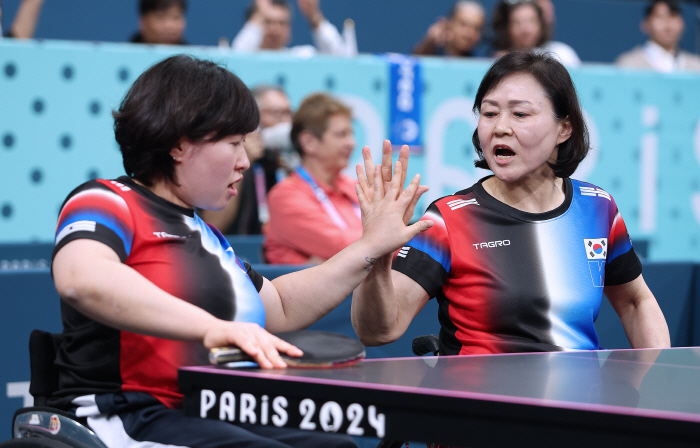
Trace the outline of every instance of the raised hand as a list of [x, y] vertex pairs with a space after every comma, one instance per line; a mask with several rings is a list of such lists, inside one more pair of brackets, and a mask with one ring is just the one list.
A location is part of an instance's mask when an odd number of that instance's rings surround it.
[[236, 346], [249, 355], [264, 369], [279, 368], [286, 368], [287, 365], [280, 356], [280, 352], [296, 357], [302, 356], [303, 351], [273, 335], [255, 323], [220, 321], [206, 332], [203, 343], [207, 349], [230, 346]]
[[408, 187], [404, 190], [402, 184], [402, 178], [405, 173], [401, 162], [397, 160], [391, 180], [388, 184], [383, 181], [381, 164], [374, 166], [373, 178], [373, 186], [371, 192], [371, 197], [366, 194], [368, 183], [366, 178], [363, 186], [357, 184], [356, 189], [362, 213], [363, 233], [363, 239], [369, 240], [379, 253], [386, 255], [398, 249], [416, 235], [428, 229], [433, 225], [433, 221], [420, 221], [412, 225], [407, 226], [418, 199], [428, 188], [420, 185], [420, 175], [418, 174], [414, 177]]
[[[392, 180], [397, 176], [392, 176], [392, 146], [390, 140], [384, 140], [382, 150], [381, 176], [375, 176], [375, 166], [371, 158], [371, 152], [368, 146], [363, 147], [362, 152], [364, 163], [364, 168], [359, 163], [356, 168], [358, 183], [366, 198], [371, 202], [374, 196], [375, 178], [382, 180], [384, 187], [384, 191], [388, 191], [391, 186]], [[398, 160], [401, 168], [398, 180], [399, 184], [399, 194], [403, 192], [407, 172], [409, 156], [409, 146], [403, 145], [400, 150]], [[408, 224], [413, 215], [417, 202], [421, 195], [427, 191], [429, 187], [423, 186], [419, 186], [412, 202], [406, 210], [404, 217], [404, 223]]]
[[301, 12], [304, 16], [310, 23], [313, 29], [316, 29], [319, 25], [323, 18], [320, 8], [319, 0], [297, 0], [297, 4]]

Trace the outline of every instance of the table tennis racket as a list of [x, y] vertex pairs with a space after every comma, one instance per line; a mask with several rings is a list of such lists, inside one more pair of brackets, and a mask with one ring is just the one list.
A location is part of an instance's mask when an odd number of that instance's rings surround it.
[[[336, 333], [308, 330], [301, 330], [278, 333], [274, 335], [304, 351], [302, 357], [294, 357], [281, 353], [280, 354], [284, 361], [291, 367], [312, 369], [335, 368], [349, 366], [359, 361], [365, 357], [365, 347], [357, 340], [351, 337]], [[251, 357], [236, 347], [211, 348], [209, 355], [210, 362], [215, 365], [223, 365], [234, 362], [243, 361], [254, 361]]]

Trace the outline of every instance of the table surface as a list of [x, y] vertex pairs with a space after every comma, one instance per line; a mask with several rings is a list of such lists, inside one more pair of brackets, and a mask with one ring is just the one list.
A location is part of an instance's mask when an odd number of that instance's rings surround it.
[[[700, 348], [649, 349], [443, 357], [405, 358], [366, 360], [348, 368], [323, 370], [293, 369], [266, 371], [257, 368], [233, 369], [206, 366], [183, 368], [180, 373], [180, 383], [185, 396], [185, 409], [188, 414], [222, 419], [221, 394], [226, 391], [234, 395], [247, 393], [258, 397], [256, 403], [261, 411], [263, 395], [269, 400], [282, 395], [286, 401], [290, 424], [295, 425], [304, 418], [303, 399], [318, 412], [307, 422], [317, 429], [345, 431], [352, 417], [348, 408], [354, 402], [365, 417], [361, 426], [365, 435], [412, 440], [430, 440], [451, 443], [469, 441], [470, 446], [495, 446], [508, 444], [526, 437], [536, 437], [541, 446], [556, 445], [560, 433], [577, 439], [581, 446], [591, 442], [634, 442], [641, 446], [651, 446], [663, 439], [665, 446], [691, 446], [700, 442]], [[371, 407], [372, 412], [385, 418], [381, 431], [367, 423]], [[474, 431], [492, 431], [489, 437], [474, 437]], [[329, 401], [339, 404], [326, 406], [325, 414], [321, 415], [322, 406]], [[301, 415], [294, 419], [298, 403]], [[334, 418], [347, 421], [336, 424]], [[466, 440], [462, 434], [472, 433]], [[203, 413], [203, 406], [212, 408]]]

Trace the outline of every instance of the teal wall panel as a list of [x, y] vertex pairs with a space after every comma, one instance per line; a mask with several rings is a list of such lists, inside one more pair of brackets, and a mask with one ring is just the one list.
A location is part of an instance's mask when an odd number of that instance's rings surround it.
[[[353, 106], [357, 145], [347, 171], [352, 175], [363, 145], [369, 145], [376, 156], [381, 150], [381, 141], [388, 135], [389, 95], [389, 67], [383, 55], [366, 55], [350, 59], [323, 57], [300, 59], [287, 54], [271, 53], [244, 55], [211, 47], [136, 46], [127, 44], [55, 41], [19, 42], [5, 40], [0, 43], [0, 242], [51, 241], [58, 209], [70, 189], [93, 177], [115, 177], [123, 173], [118, 149], [113, 137], [111, 113], [135, 78], [148, 66], [174, 53], [183, 51], [222, 63], [252, 86], [261, 83], [280, 83], [287, 90], [295, 107], [309, 92], [330, 91]], [[571, 71], [588, 119], [593, 150], [574, 176], [598, 185], [613, 194], [633, 238], [648, 240], [650, 260], [700, 260], [700, 76], [687, 74], [671, 75], [620, 70], [609, 66], [590, 65]], [[421, 114], [424, 149], [412, 158], [408, 174], [421, 173], [430, 190], [417, 209], [421, 212], [432, 199], [468, 186], [489, 172], [473, 168], [474, 155], [471, 137], [477, 123], [471, 108], [478, 85], [490, 62], [486, 60], [458, 60], [422, 58]]]

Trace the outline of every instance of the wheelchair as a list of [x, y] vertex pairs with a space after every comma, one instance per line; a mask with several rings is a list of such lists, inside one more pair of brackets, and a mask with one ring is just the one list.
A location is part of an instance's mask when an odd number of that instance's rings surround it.
[[[62, 338], [62, 334], [54, 334], [40, 330], [33, 330], [30, 336], [30, 393], [34, 398], [34, 406], [21, 408], [14, 413], [12, 424], [12, 439], [0, 443], [0, 448], [108, 448], [86, 425], [84, 420], [62, 410], [46, 406], [47, 400], [58, 388], [58, 370], [54, 363], [57, 348]], [[412, 343], [413, 354], [421, 356], [431, 353], [436, 356], [439, 354], [439, 343], [437, 335], [426, 335], [415, 338]], [[376, 448], [398, 448], [404, 446], [406, 442], [383, 439]]]
[[21, 408], [14, 413], [12, 424], [12, 439], [0, 443], [0, 448], [108, 448], [86, 425], [84, 420], [62, 410], [45, 406], [50, 395], [58, 389], [58, 370], [54, 364], [56, 356], [56, 350], [60, 342], [62, 335], [54, 334], [39, 330], [33, 330], [30, 336], [30, 392], [34, 399], [34, 406]]

